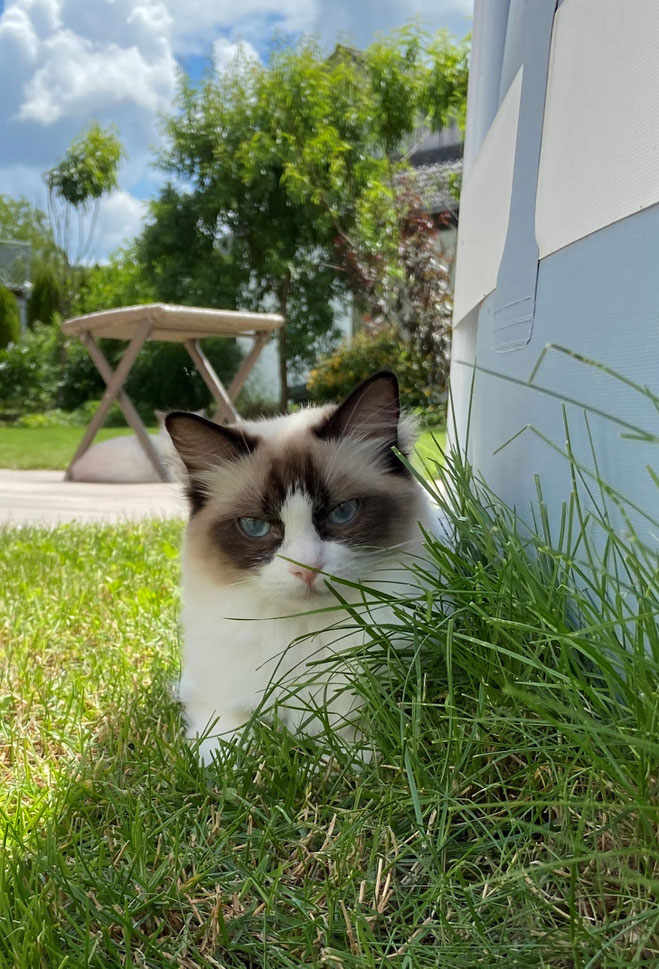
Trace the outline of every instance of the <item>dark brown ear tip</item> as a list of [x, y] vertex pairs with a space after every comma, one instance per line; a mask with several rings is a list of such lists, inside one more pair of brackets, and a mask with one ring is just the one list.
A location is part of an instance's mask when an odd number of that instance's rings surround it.
[[178, 410], [171, 410], [166, 413], [165, 420], [168, 421], [180, 418], [191, 418], [195, 416], [190, 412]]
[[396, 374], [394, 371], [386, 369], [382, 369], [373, 373], [367, 380], [371, 380], [383, 378], [389, 378], [397, 383], [398, 379]]
[[185, 412], [179, 411], [171, 411], [165, 415], [164, 422], [167, 431], [171, 434], [180, 418], [188, 416]]
[[191, 412], [174, 410], [167, 413], [165, 417], [165, 426], [169, 432], [178, 423], [182, 420], [205, 425], [212, 423], [205, 418]]
[[400, 408], [400, 391], [398, 377], [393, 371], [382, 370], [375, 373], [365, 380], [352, 392], [361, 396], [366, 392], [371, 393], [376, 392], [379, 384], [381, 394], [385, 396], [390, 396], [392, 404]]
[[376, 372], [364, 380], [361, 386], [366, 386], [378, 381], [386, 381], [395, 387], [398, 392], [399, 384], [398, 378], [395, 372], [387, 370], [381, 370]]
[[335, 409], [314, 432], [320, 439], [337, 438], [349, 432], [362, 437], [389, 437], [392, 443], [396, 443], [398, 421], [400, 416], [400, 400], [398, 380], [396, 374], [390, 371], [382, 370], [373, 374], [355, 387], [344, 401], [338, 405]]

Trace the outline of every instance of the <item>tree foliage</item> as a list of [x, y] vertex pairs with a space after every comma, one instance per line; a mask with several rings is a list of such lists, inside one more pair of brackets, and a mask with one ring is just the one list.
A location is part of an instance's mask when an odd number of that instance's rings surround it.
[[[445, 391], [449, 368], [450, 331], [453, 306], [452, 295], [451, 262], [440, 246], [436, 227], [415, 187], [413, 174], [399, 177], [394, 194], [393, 208], [378, 216], [374, 213], [366, 231], [352, 239], [343, 241], [343, 259], [351, 278], [353, 291], [359, 295], [360, 304], [367, 314], [373, 331], [394, 328], [410, 349], [410, 359], [423, 362], [417, 369], [418, 392], [429, 399]], [[395, 219], [393, 226], [389, 223], [392, 212]]]
[[15, 240], [29, 242], [31, 249], [32, 259], [37, 262], [50, 261], [57, 256], [56, 247], [49, 221], [46, 213], [34, 206], [23, 196], [16, 199], [0, 194], [0, 239], [10, 241]]
[[96, 122], [90, 125], [87, 130], [74, 139], [60, 162], [44, 174], [49, 192], [76, 209], [85, 209], [93, 202], [110, 193], [118, 187], [117, 173], [120, 162], [125, 153], [115, 129], [110, 128], [104, 129]]
[[45, 261], [37, 264], [32, 275], [32, 289], [27, 308], [27, 321], [29, 326], [33, 326], [37, 322], [48, 324], [52, 323], [56, 315], [62, 309], [62, 294], [61, 285], [56, 269], [51, 261]]
[[146, 281], [157, 298], [165, 302], [223, 308], [235, 306], [237, 289], [249, 278], [248, 270], [241, 266], [217, 240], [202, 198], [199, 193], [187, 194], [167, 184], [151, 205], [151, 222], [146, 225], [136, 244], [135, 258]]
[[86, 267], [81, 272], [81, 277], [73, 309], [77, 316], [123, 306], [136, 305], [152, 302], [159, 298], [154, 288], [147, 278], [133, 246], [129, 246], [112, 254], [107, 263]]
[[168, 145], [160, 163], [172, 179], [152, 208], [152, 220], [139, 244], [153, 275], [163, 280], [177, 266], [190, 290], [204, 294], [213, 275], [228, 304], [280, 310], [288, 322], [280, 340], [280, 371], [283, 379], [290, 364], [311, 362], [320, 343], [332, 340], [332, 301], [349, 292], [353, 280], [343, 259], [347, 245], [366, 235], [369, 224], [386, 222], [393, 233], [398, 222], [392, 212], [395, 174], [404, 167], [414, 132], [421, 123], [435, 130], [460, 111], [466, 94], [467, 60], [465, 46], [453, 44], [447, 36], [429, 37], [417, 28], [406, 28], [360, 52], [341, 47], [328, 59], [313, 40], [302, 38], [294, 47], [276, 47], [266, 66], [240, 55], [225, 72], [210, 71], [201, 84], [182, 81], [177, 112], [167, 123]]
[[11, 291], [4, 286], [0, 285], [0, 349], [6, 348], [9, 344], [17, 342], [20, 336], [20, 318], [17, 300]]
[[101, 198], [118, 188], [118, 170], [125, 151], [114, 128], [103, 129], [98, 123], [93, 123], [73, 141], [62, 159], [52, 168], [44, 173], [44, 180], [48, 189], [49, 213], [54, 236], [58, 247], [64, 255], [61, 268], [63, 313], [67, 316], [72, 309], [82, 278], [81, 264], [91, 254]]
[[58, 358], [61, 341], [60, 332], [55, 327], [36, 324], [20, 342], [15, 342], [0, 350], [0, 414], [13, 417], [46, 409], [54, 406], [61, 381], [61, 364]]
[[307, 386], [310, 397], [316, 403], [338, 402], [349, 394], [355, 386], [378, 370], [390, 370], [396, 372], [399, 380], [402, 404], [407, 408], [423, 410], [424, 419], [439, 423], [445, 411], [445, 395], [432, 383], [432, 361], [427, 357], [418, 353], [414, 345], [404, 341], [396, 327], [384, 326], [372, 331], [366, 328], [356, 334], [350, 343], [343, 343], [329, 354], [319, 358], [311, 372]]

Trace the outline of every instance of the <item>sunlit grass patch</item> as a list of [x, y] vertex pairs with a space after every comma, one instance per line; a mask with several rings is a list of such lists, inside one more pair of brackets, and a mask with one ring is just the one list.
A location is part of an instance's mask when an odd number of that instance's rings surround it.
[[[181, 738], [180, 714], [169, 689], [178, 674], [178, 523], [1, 532], [0, 811], [4, 831], [0, 902], [0, 966], [252, 967], [256, 969], [399, 967], [602, 969], [655, 965], [659, 959], [659, 610], [656, 553], [639, 542], [613, 535], [606, 560], [583, 554], [590, 534], [572, 508], [571, 547], [553, 548], [544, 534], [532, 535], [482, 487], [478, 500], [468, 470], [455, 457], [446, 463], [440, 500], [456, 534], [455, 549], [432, 541], [406, 595], [395, 598], [396, 623], [370, 618], [371, 648], [347, 657], [364, 700], [365, 742], [377, 752], [371, 763], [358, 765], [350, 749], [330, 735], [300, 742], [263, 717], [239, 745], [227, 745], [215, 766], [204, 771]], [[619, 560], [636, 595], [620, 597]]]
[[[64, 470], [68, 465], [83, 435], [83, 429], [79, 427], [17, 427], [0, 425], [0, 468], [19, 470], [41, 469]], [[421, 466], [422, 461], [438, 457], [438, 448], [443, 449], [445, 438], [445, 431], [443, 427], [422, 432], [417, 449], [417, 463]], [[120, 435], [129, 435], [133, 433], [131, 428], [102, 428], [97, 437], [98, 441]], [[156, 428], [149, 428], [150, 433], [155, 433]]]
[[[0, 425], [0, 468], [19, 470], [35, 470], [39, 469], [64, 470], [69, 464], [84, 433], [84, 428], [78, 426], [24, 427]], [[109, 427], [100, 429], [95, 440], [100, 441], [113, 437], [133, 434], [132, 428]], [[157, 428], [148, 428], [152, 434]]]

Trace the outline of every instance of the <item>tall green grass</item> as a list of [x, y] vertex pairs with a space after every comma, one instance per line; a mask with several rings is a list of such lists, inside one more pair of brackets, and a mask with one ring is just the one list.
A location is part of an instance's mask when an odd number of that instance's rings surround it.
[[603, 969], [659, 965], [659, 574], [656, 549], [628, 523], [625, 533], [614, 527], [605, 484], [585, 498], [579, 471], [558, 532], [551, 533], [539, 489], [536, 528], [521, 524], [454, 453], [445, 461], [436, 495], [455, 540], [450, 545], [428, 538], [426, 558], [413, 564], [406, 589], [370, 594], [373, 606], [337, 614], [337, 640], [346, 626], [366, 625], [371, 646], [336, 658], [337, 683], [346, 674], [363, 699], [361, 739], [354, 745], [323, 729], [315, 740], [293, 738], [261, 710], [239, 744], [226, 744], [214, 766], [203, 770], [181, 739], [179, 712], [168, 689], [178, 670], [176, 524], [10, 531], [2, 533], [0, 646], [3, 650], [0, 807], [4, 834], [0, 902], [0, 966], [331, 968], [332, 967]]

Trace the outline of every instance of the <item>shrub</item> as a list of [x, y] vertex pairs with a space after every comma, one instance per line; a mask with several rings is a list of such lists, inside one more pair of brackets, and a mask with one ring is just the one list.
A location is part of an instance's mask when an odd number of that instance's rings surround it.
[[51, 266], [44, 264], [37, 268], [34, 277], [32, 293], [28, 302], [27, 313], [27, 320], [30, 327], [36, 322], [51, 324], [56, 314], [61, 308], [62, 299], [61, 290], [56, 275]]
[[241, 390], [236, 403], [236, 407], [242, 419], [247, 420], [257, 420], [261, 418], [275, 417], [281, 413], [279, 402], [260, 393], [257, 389], [252, 388], [249, 384]]
[[16, 415], [45, 410], [54, 406], [61, 378], [61, 369], [57, 360], [60, 342], [57, 328], [36, 324], [33, 330], [28, 331], [20, 343], [13, 343], [0, 351], [0, 410], [7, 415]]
[[[127, 392], [141, 410], [153, 414], [154, 409], [176, 408], [195, 411], [208, 407], [211, 402], [211, 395], [196, 369], [183, 345], [163, 342], [147, 344], [140, 353], [127, 383]], [[224, 338], [212, 338], [204, 341], [203, 350], [222, 382], [227, 385], [239, 366], [242, 354], [235, 341]]]
[[20, 316], [17, 301], [11, 291], [4, 286], [0, 286], [0, 348], [4, 349], [10, 344], [19, 340], [20, 336]]
[[[15, 421], [16, 426], [30, 428], [74, 426], [86, 428], [100, 404], [100, 400], [89, 400], [85, 404], [73, 411], [66, 411], [60, 408], [54, 408], [35, 413], [24, 414]], [[127, 423], [117, 403], [114, 401], [104, 422], [104, 427], [126, 427]], [[153, 414], [149, 423], [153, 425]]]
[[[74, 411], [81, 407], [88, 401], [100, 398], [104, 392], [105, 384], [83, 345], [76, 338], [64, 341], [61, 351], [61, 381], [57, 397], [57, 406], [67, 411]], [[111, 366], [115, 368], [122, 346], [115, 341], [101, 341], [103, 351], [107, 357]]]
[[429, 422], [436, 423], [444, 416], [446, 393], [433, 387], [432, 372], [428, 360], [416, 352], [413, 346], [405, 343], [393, 328], [386, 328], [374, 333], [366, 330], [357, 334], [350, 344], [344, 343], [334, 352], [320, 359], [311, 374], [308, 383], [308, 390], [312, 400], [319, 404], [339, 400], [345, 396], [362, 380], [379, 370], [390, 370], [397, 373], [400, 384], [402, 401], [405, 407], [423, 409], [424, 415]]

